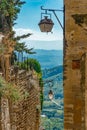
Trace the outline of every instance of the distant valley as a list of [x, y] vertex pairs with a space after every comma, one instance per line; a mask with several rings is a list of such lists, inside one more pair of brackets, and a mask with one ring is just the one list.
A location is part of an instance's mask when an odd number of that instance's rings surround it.
[[[65, 129], [63, 127], [63, 121], [64, 117], [63, 114], [64, 116], [63, 110], [64, 106], [63, 99], [64, 98], [63, 95], [63, 67], [62, 65], [49, 69], [44, 69], [43, 72], [43, 76], [44, 86], [43, 91], [44, 89], [43, 93], [44, 91], [44, 100], [43, 104], [42, 115], [45, 115], [46, 116], [44, 122], [42, 117], [42, 120], [43, 124], [46, 130], [50, 130], [49, 129], [47, 126], [47, 121], [49, 125], [49, 121], [50, 123], [50, 128], [52, 129], [61, 130]], [[50, 101], [49, 97], [48, 99], [48, 94], [51, 88], [52, 92], [53, 90], [53, 95], [54, 99], [53, 97], [54, 102]], [[54, 103], [55, 102], [59, 105], [57, 105]]]
[[61, 50], [33, 50], [37, 53], [35, 54], [29, 55], [30, 58], [34, 58], [38, 60], [40, 62], [42, 70], [45, 69], [50, 69], [55, 67], [56, 66], [62, 65], [63, 63], [63, 51]]

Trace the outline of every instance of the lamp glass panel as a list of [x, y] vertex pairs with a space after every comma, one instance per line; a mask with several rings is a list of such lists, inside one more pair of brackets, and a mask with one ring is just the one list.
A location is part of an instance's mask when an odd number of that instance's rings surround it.
[[41, 32], [51, 32], [53, 25], [54, 24], [50, 24], [44, 23], [39, 25], [40, 27]]

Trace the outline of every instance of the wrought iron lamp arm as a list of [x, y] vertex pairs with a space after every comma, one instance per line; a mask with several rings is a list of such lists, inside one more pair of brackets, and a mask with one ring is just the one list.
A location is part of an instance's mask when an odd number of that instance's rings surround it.
[[59, 19], [54, 10], [53, 13], [55, 16], [62, 29], [64, 30], [64, 28]]
[[58, 11], [63, 12], [63, 10], [55, 9], [44, 9], [42, 5], [41, 8], [41, 10], [50, 11]]

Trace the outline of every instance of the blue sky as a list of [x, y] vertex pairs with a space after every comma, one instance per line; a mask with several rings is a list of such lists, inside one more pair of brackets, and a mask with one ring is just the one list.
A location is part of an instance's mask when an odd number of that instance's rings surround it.
[[[26, 2], [26, 4], [22, 6], [22, 8], [20, 14], [18, 16], [17, 23], [14, 28], [15, 28], [17, 35], [25, 34], [26, 32], [26, 34], [30, 32], [31, 34], [32, 32], [32, 36], [31, 36], [25, 40], [24, 38], [24, 40], [29, 48], [33, 47], [35, 49], [45, 49], [49, 50], [50, 49], [54, 49], [59, 50], [63, 48], [63, 40], [62, 40], [63, 38], [62, 33], [63, 33], [61, 28], [57, 21], [57, 20], [52, 12], [50, 12], [52, 15], [52, 19], [54, 23], [54, 26], [52, 32], [54, 33], [44, 33], [40, 32], [40, 30], [38, 24], [41, 19], [41, 12], [45, 12], [40, 9], [41, 5], [42, 6], [45, 8], [54, 9], [63, 9], [63, 0], [25, 0]], [[57, 15], [61, 21], [62, 23], [63, 19], [63, 12], [57, 12], [56, 11]]]

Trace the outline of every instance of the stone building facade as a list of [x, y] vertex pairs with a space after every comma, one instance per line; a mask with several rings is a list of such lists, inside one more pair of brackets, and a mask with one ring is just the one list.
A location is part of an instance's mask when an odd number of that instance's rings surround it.
[[64, 0], [65, 8], [65, 31], [64, 54], [64, 130], [87, 130], [87, 89], [87, 0]]

